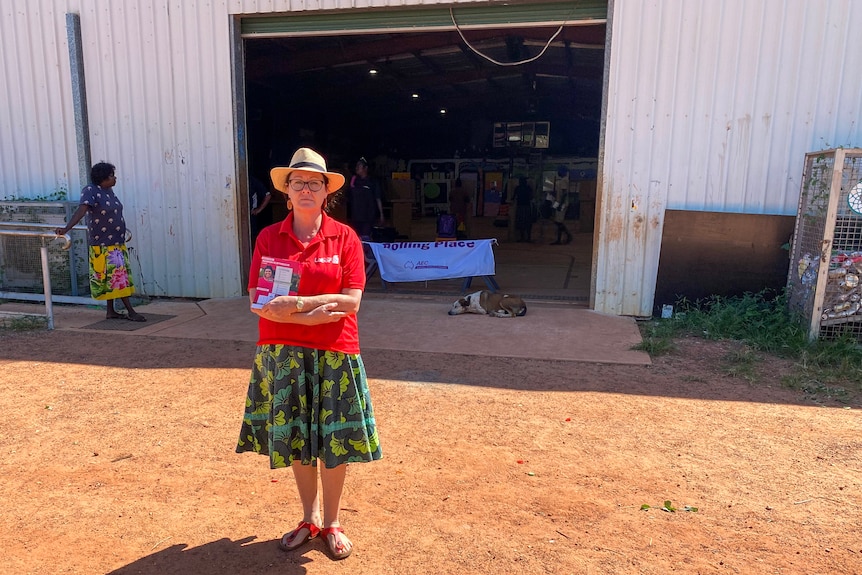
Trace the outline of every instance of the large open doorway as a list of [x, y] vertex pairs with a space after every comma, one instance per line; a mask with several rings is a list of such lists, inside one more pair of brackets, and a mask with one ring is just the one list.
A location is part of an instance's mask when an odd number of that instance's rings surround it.
[[[357, 158], [365, 156], [384, 189], [386, 223], [381, 231], [389, 239], [434, 240], [438, 214], [453, 210], [450, 198], [456, 186], [468, 188], [472, 202], [462, 235], [497, 238], [497, 278], [502, 288], [536, 297], [588, 301], [589, 294], [606, 29], [604, 19], [573, 12], [538, 22], [535, 9], [525, 23], [510, 19], [441, 30], [434, 26], [412, 26], [410, 31], [382, 26], [366, 13], [327, 27], [325, 14], [315, 15], [304, 28], [292, 17], [281, 27], [270, 20], [255, 19], [256, 25], [243, 25], [248, 174], [268, 183], [269, 167], [287, 164], [294, 149], [305, 144], [325, 152], [331, 168], [343, 170], [349, 178]], [[529, 242], [517, 228], [514, 190], [522, 176], [533, 191]], [[275, 194], [262, 219], [277, 222], [286, 214], [282, 198]], [[438, 285], [396, 286], [403, 289], [460, 290], [460, 282], [431, 282]], [[371, 277], [368, 289], [382, 285]], [[333, 215], [344, 218], [347, 205]]]

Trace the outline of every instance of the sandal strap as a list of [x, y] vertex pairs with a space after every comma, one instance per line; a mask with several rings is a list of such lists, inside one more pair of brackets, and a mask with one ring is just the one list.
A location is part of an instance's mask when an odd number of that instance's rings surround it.
[[297, 529], [305, 528], [309, 530], [310, 534], [310, 538], [316, 537], [322, 530], [316, 525], [312, 523], [303, 521], [298, 524]]
[[[346, 547], [338, 535], [340, 533], [344, 533], [344, 529], [339, 526], [331, 526], [321, 530], [321, 534], [330, 550], [336, 559], [346, 558], [350, 553], [350, 551], [345, 552]], [[330, 535], [334, 535], [335, 539], [334, 543], [330, 544], [328, 537]]]
[[319, 527], [312, 523], [304, 521], [301, 521], [294, 530], [286, 534], [286, 538], [288, 543], [292, 542], [298, 535], [300, 530], [304, 528], [308, 530], [309, 534], [308, 539], [312, 539], [316, 537], [321, 531]]

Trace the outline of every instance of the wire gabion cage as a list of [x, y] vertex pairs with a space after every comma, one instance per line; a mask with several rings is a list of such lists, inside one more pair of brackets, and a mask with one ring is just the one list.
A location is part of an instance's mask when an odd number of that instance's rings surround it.
[[848, 149], [840, 148], [806, 154], [787, 285], [791, 311], [798, 314], [807, 327], [809, 339], [834, 339], [848, 335], [862, 341], [862, 149]]

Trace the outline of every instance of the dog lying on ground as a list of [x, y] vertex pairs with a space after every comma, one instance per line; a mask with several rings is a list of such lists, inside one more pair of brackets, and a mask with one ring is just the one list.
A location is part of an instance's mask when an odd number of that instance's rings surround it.
[[498, 317], [513, 317], [525, 315], [527, 310], [526, 304], [521, 297], [512, 295], [492, 292], [488, 290], [482, 290], [464, 296], [455, 302], [449, 311], [448, 315], [458, 315], [466, 313], [486, 314]]

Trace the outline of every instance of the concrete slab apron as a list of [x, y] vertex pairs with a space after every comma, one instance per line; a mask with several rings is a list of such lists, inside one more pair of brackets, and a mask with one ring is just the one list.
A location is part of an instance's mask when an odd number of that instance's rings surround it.
[[[360, 343], [363, 350], [375, 349], [458, 354], [505, 358], [510, 357], [583, 362], [650, 365], [648, 354], [630, 349], [642, 341], [635, 319], [601, 314], [581, 307], [530, 302], [528, 315], [517, 318], [501, 318], [467, 314], [453, 317], [447, 314], [453, 300], [440, 297], [432, 299], [390, 297], [366, 294], [359, 313]], [[247, 296], [194, 302], [160, 301], [136, 307], [143, 314], [163, 314], [175, 316], [166, 321], [144, 326], [125, 335], [212, 339], [255, 342], [257, 338], [257, 317], [249, 311]], [[104, 310], [78, 306], [55, 306], [55, 328], [77, 330], [104, 318]], [[3, 303], [0, 311], [36, 314], [44, 313], [44, 306], [18, 303]]]
[[642, 341], [635, 319], [602, 314], [580, 307], [530, 304], [527, 315], [517, 318], [499, 318], [469, 314], [450, 317], [447, 313], [452, 302], [412, 300], [364, 299], [359, 313], [361, 349], [378, 349], [518, 358], [622, 364], [650, 365], [649, 354], [630, 349]]

